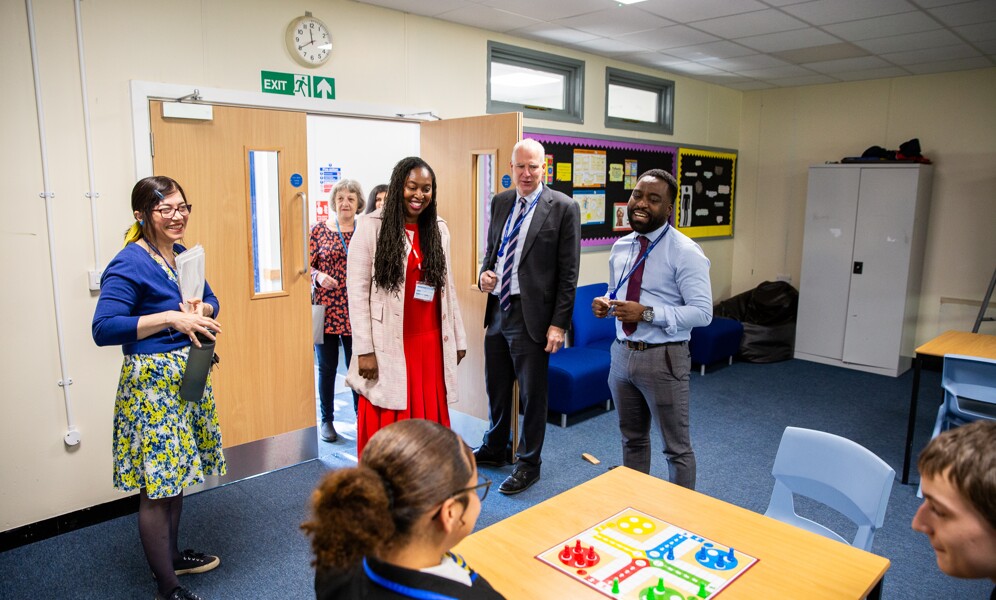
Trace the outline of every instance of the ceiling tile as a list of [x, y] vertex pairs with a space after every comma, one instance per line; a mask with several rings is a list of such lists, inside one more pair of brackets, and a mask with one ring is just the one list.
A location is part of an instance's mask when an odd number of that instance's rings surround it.
[[789, 63], [768, 55], [759, 54], [733, 58], [712, 58], [699, 61], [703, 64], [727, 71], [736, 72], [740, 72], [765, 68], [785, 66]]
[[866, 57], [832, 60], [819, 62], [807, 63], [806, 67], [819, 72], [827, 74], [834, 74], [843, 72], [865, 70], [876, 68], [882, 68], [891, 66], [887, 62], [878, 57], [866, 56]]
[[679, 23], [684, 23], [762, 10], [768, 8], [763, 4], [755, 0], [648, 0], [633, 6]]
[[724, 38], [744, 37], [778, 32], [804, 28], [806, 24], [773, 8], [749, 13], [694, 22], [694, 27]]
[[814, 28], [800, 29], [749, 37], [737, 38], [737, 42], [753, 49], [763, 52], [773, 52], [833, 44], [840, 42], [838, 38]]
[[723, 73], [723, 71], [700, 63], [689, 61], [689, 62], [674, 64], [668, 68], [673, 71], [684, 74], [697, 75], [706, 75], [710, 74], [714, 75]]
[[838, 82], [835, 78], [825, 75], [813, 75], [807, 76], [772, 79], [767, 80], [774, 84], [785, 87], [813, 85], [832, 83]]
[[814, 71], [795, 65], [786, 65], [788, 66], [774, 67], [752, 70], [747, 70], [740, 73], [743, 76], [767, 80], [779, 78], [798, 77], [814, 75]]
[[846, 40], [855, 41], [879, 37], [884, 34], [895, 35], [940, 29], [942, 25], [924, 12], [909, 12], [894, 15], [826, 25], [823, 29]]
[[976, 57], [980, 57], [979, 52], [964, 44], [960, 44], [941, 48], [930, 48], [902, 52], [882, 54], [884, 59], [899, 65], [907, 66], [921, 64]]
[[530, 17], [537, 20], [548, 21], [599, 11], [618, 4], [609, 0], [581, 0], [559, 1], [550, 0], [539, 2], [532, 0], [464, 0], [463, 4], [470, 5], [479, 4]]
[[445, 12], [457, 9], [466, 5], [466, 0], [361, 0], [366, 4], [375, 5], [400, 11], [425, 16], [435, 16]]
[[903, 68], [894, 66], [888, 67], [855, 71], [839, 72], [834, 74], [835, 77], [844, 81], [857, 81], [898, 77], [909, 76], [909, 72]]
[[662, 50], [670, 48], [694, 45], [717, 41], [716, 37], [683, 25], [677, 25], [658, 29], [618, 36], [618, 40], [655, 50]]
[[706, 44], [668, 49], [666, 53], [689, 60], [702, 60], [710, 58], [729, 58], [748, 55], [755, 54], [755, 51], [730, 41], [719, 41]]
[[774, 52], [769, 54], [787, 62], [795, 64], [804, 64], [834, 60], [852, 59], [869, 56], [869, 52], [849, 42], [840, 42], [821, 46]]
[[996, 55], [996, 40], [989, 40], [987, 41], [973, 43], [977, 48], [984, 53], [990, 55]]
[[928, 62], [919, 64], [907, 65], [906, 68], [910, 71], [916, 74], [926, 74], [947, 72], [985, 68], [992, 67], [992, 63], [989, 59], [982, 57], [976, 58], [969, 58], [947, 61]]
[[468, 6], [440, 14], [437, 18], [470, 26], [493, 31], [503, 32], [520, 28], [527, 25], [539, 23], [539, 21], [526, 18], [522, 16], [484, 6]]
[[873, 53], [880, 54], [954, 45], [961, 43], [960, 39], [948, 30], [944, 29], [932, 31], [857, 41], [855, 44]]
[[612, 9], [556, 20], [554, 24], [561, 25], [607, 37], [613, 37], [625, 34], [661, 28], [675, 23], [665, 19], [642, 11], [628, 10], [629, 7], [620, 7]]
[[558, 26], [544, 22], [508, 31], [509, 35], [519, 36], [543, 42], [558, 44], [566, 44], [577, 43], [598, 38], [597, 35], [573, 29]]
[[782, 10], [808, 23], [815, 25], [823, 25], [912, 11], [917, 8], [905, 0], [816, 0], [809, 2], [785, 6]]
[[734, 82], [726, 85], [728, 87], [742, 91], [754, 91], [768, 89], [779, 87], [766, 82], [754, 80], [746, 80], [742, 82]]
[[978, 23], [954, 28], [955, 32], [971, 42], [981, 42], [996, 39], [996, 21], [988, 21], [990, 22]]
[[929, 12], [945, 24], [951, 27], [996, 20], [996, 3], [992, 0], [975, 0], [975, 1], [930, 9]]
[[637, 46], [612, 39], [603, 37], [590, 40], [571, 44], [572, 47], [586, 51], [609, 56], [614, 56], [619, 54], [636, 52], [644, 50]]

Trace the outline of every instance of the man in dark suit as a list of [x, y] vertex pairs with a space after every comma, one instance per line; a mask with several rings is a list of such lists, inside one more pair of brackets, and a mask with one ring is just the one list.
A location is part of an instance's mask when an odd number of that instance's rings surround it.
[[539, 479], [547, 412], [547, 380], [549, 355], [562, 348], [572, 314], [580, 261], [580, 217], [578, 204], [567, 196], [543, 185], [545, 154], [541, 143], [525, 138], [513, 147], [511, 166], [514, 189], [496, 195], [492, 200], [486, 254], [479, 277], [479, 289], [489, 294], [485, 316], [485, 375], [489, 401], [490, 427], [475, 454], [478, 465], [502, 466], [507, 463], [506, 448], [509, 442], [512, 420], [517, 418], [511, 408], [513, 381], [518, 380], [524, 418], [517, 463], [512, 473], [498, 488], [503, 494], [514, 494], [525, 490]]

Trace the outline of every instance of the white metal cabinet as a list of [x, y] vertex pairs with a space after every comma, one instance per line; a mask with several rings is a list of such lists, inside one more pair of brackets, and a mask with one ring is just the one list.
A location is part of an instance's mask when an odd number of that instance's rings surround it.
[[853, 164], [845, 165], [821, 165], [810, 167], [795, 348], [795, 357], [897, 377], [909, 368], [912, 356], [931, 183], [931, 166], [916, 164]]

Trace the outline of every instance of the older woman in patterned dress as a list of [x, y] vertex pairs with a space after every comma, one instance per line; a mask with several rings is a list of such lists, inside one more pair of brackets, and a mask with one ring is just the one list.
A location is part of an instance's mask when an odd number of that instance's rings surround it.
[[[326, 305], [323, 343], [315, 345], [315, 351], [318, 362], [321, 415], [320, 435], [325, 442], [335, 442], [338, 436], [333, 424], [335, 387], [339, 347], [341, 342], [347, 369], [351, 361], [352, 337], [348, 307], [346, 283], [346, 268], [349, 245], [356, 225], [356, 216], [364, 207], [363, 193], [359, 183], [354, 180], [345, 179], [338, 182], [331, 192], [336, 218], [334, 222], [319, 222], [312, 228], [309, 245], [310, 249], [314, 296], [312, 303]], [[353, 396], [355, 410], [358, 397], [354, 391]]]

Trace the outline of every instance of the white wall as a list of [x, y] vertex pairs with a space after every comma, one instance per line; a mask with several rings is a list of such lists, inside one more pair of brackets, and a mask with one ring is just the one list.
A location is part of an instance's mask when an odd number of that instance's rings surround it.
[[[85, 0], [81, 5], [98, 200], [96, 223], [90, 217], [80, 83], [73, 3], [63, 0], [34, 0], [51, 188], [54, 193], [53, 228], [61, 301], [70, 396], [82, 443], [68, 450], [63, 441], [67, 419], [62, 389], [44, 205], [38, 196], [43, 188], [25, 3], [12, 0], [0, 4], [0, 74], [9, 92], [3, 100], [0, 174], [6, 185], [2, 200], [5, 218], [0, 226], [0, 264], [7, 294], [0, 295], [5, 341], [0, 370], [5, 385], [0, 400], [0, 530], [5, 530], [122, 497], [111, 486], [111, 429], [114, 394], [121, 360], [120, 348], [95, 348], [89, 333], [96, 295], [88, 291], [87, 271], [107, 263], [121, 246], [121, 236], [131, 220], [129, 192], [136, 178], [129, 87], [132, 80], [198, 87], [260, 92], [260, 70], [335, 76], [337, 99], [347, 102], [424, 107], [445, 118], [484, 114], [486, 103], [486, 44], [491, 39], [557, 53], [557, 48], [343, 0], [269, 2], [265, 0], [179, 0], [168, 4], [143, 0]], [[677, 83], [675, 136], [647, 136], [652, 139], [734, 148], [738, 142], [741, 92], [672, 76]], [[307, 10], [329, 23], [334, 39], [333, 59], [312, 72], [294, 63], [283, 45], [286, 24]], [[625, 64], [572, 51], [560, 53], [587, 61], [586, 126], [527, 120], [526, 127], [620, 135], [603, 127], [605, 67]], [[719, 293], [729, 288], [733, 243], [729, 240], [706, 243]], [[582, 260], [582, 283], [606, 279], [605, 253], [586, 253]], [[94, 231], [102, 251], [94, 256]], [[648, 69], [633, 68], [637, 72], [668, 76]]]
[[[260, 92], [260, 70], [303, 73], [284, 48], [284, 30], [291, 19], [309, 10], [329, 24], [335, 41], [332, 60], [312, 73], [335, 77], [339, 101], [424, 107], [445, 118], [483, 114], [486, 104], [486, 46], [489, 39], [582, 59], [586, 62], [585, 125], [526, 119], [525, 127], [628, 137], [633, 135], [604, 128], [604, 68], [610, 65], [676, 80], [675, 135], [646, 135], [646, 140], [739, 149], [735, 238], [701, 243], [712, 262], [713, 295], [719, 300], [786, 271], [798, 279], [806, 166], [879, 145], [893, 147], [915, 135], [938, 163], [924, 287], [925, 300], [919, 339], [936, 327], [928, 323], [940, 296], [980, 298], [993, 264], [993, 159], [996, 154], [996, 70], [749, 93], [740, 92], [599, 57], [343, 0], [179, 0], [167, 3], [144, 0], [84, 0], [82, 7], [98, 201], [96, 224], [90, 213], [73, 4], [65, 0], [34, 0], [54, 212], [54, 237], [71, 399], [83, 443], [68, 450], [62, 440], [66, 428], [44, 205], [38, 196], [43, 187], [25, 5], [13, 0], [0, 3], [0, 76], [6, 90], [0, 115], [0, 177], [5, 184], [0, 229], [0, 261], [6, 293], [0, 296], [4, 341], [0, 364], [0, 531], [122, 497], [111, 488], [111, 425], [114, 393], [121, 360], [119, 348], [96, 349], [89, 334], [96, 296], [87, 290], [87, 271], [107, 262], [120, 247], [121, 235], [130, 221], [129, 194], [135, 178], [129, 84], [133, 80]], [[605, 251], [583, 253], [580, 284], [606, 280]], [[94, 225], [102, 252], [93, 256]]]

